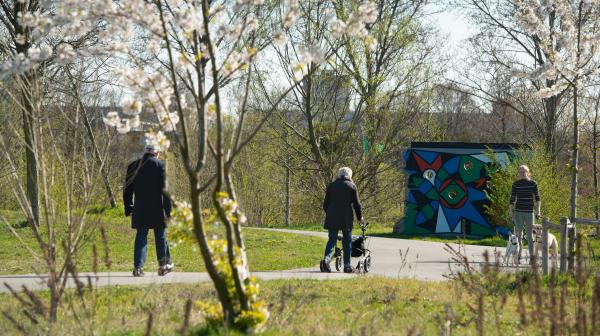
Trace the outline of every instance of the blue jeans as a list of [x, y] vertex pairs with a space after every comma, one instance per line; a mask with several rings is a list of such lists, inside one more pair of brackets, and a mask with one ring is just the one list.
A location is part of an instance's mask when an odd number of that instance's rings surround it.
[[[147, 228], [139, 228], [136, 233], [134, 249], [134, 268], [143, 268], [146, 260], [148, 247], [147, 240], [149, 229]], [[159, 265], [159, 267], [171, 262], [170, 254], [168, 244], [166, 238], [166, 228], [161, 228], [159, 229], [153, 229], [154, 231], [156, 254]]]
[[[351, 230], [347, 230], [341, 229], [343, 235], [342, 239], [343, 251], [344, 266], [349, 266], [351, 258], [352, 236]], [[338, 230], [333, 229], [329, 229], [328, 232], [329, 238], [325, 250], [325, 254], [324, 259], [328, 264], [331, 260], [334, 249], [337, 243], [338, 235]]]

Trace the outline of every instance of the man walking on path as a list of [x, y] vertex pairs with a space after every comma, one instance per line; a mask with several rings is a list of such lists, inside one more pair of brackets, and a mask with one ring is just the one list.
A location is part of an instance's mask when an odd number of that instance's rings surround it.
[[344, 273], [352, 273], [353, 271], [350, 264], [352, 239], [353, 220], [352, 207], [357, 217], [362, 223], [365, 219], [362, 217], [361, 206], [356, 186], [352, 180], [352, 170], [346, 166], [339, 169], [336, 180], [330, 183], [327, 188], [323, 206], [323, 208], [326, 213], [324, 228], [328, 230], [328, 241], [326, 245], [324, 257], [320, 264], [320, 268], [322, 272], [331, 272], [330, 263], [332, 258], [334, 247], [336, 246], [338, 237], [338, 231], [342, 230], [343, 237], [342, 240], [343, 247]]
[[532, 230], [534, 222], [534, 200], [536, 207], [535, 217], [539, 220], [541, 204], [537, 183], [530, 178], [530, 173], [529, 168], [525, 165], [521, 165], [518, 169], [520, 179], [513, 183], [509, 205], [509, 213], [512, 217], [515, 225], [515, 233], [519, 242], [519, 251], [518, 256], [520, 262], [522, 247], [522, 235], [524, 228], [527, 233], [527, 238], [530, 260], [530, 264], [532, 261], [531, 257], [534, 253], [533, 244], [533, 239]]
[[154, 230], [157, 260], [159, 264], [158, 275], [162, 276], [172, 271], [173, 267], [166, 238], [166, 221], [171, 211], [171, 200], [164, 191], [166, 184], [166, 177], [164, 163], [158, 159], [160, 153], [152, 146], [147, 145], [141, 158], [128, 165], [123, 195], [125, 214], [127, 216], [132, 215], [132, 228], [137, 230], [134, 247], [134, 266], [133, 275], [137, 277], [145, 275], [143, 269], [147, 255], [147, 236], [150, 229]]

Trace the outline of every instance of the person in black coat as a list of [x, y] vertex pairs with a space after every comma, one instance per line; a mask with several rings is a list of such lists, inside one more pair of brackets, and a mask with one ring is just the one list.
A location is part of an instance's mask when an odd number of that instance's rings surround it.
[[334, 248], [337, 243], [339, 229], [342, 231], [342, 236], [344, 267], [344, 272], [349, 273], [353, 272], [352, 268], [350, 264], [352, 239], [353, 219], [352, 208], [358, 220], [363, 221], [361, 206], [356, 186], [352, 180], [352, 170], [346, 166], [339, 169], [336, 180], [330, 183], [327, 188], [323, 206], [323, 208], [326, 213], [324, 227], [329, 233], [329, 239], [326, 245], [324, 258], [321, 262], [320, 269], [324, 272], [331, 272], [330, 264]]
[[126, 216], [132, 215], [131, 223], [133, 228], [137, 230], [134, 247], [134, 276], [144, 276], [143, 269], [147, 255], [147, 236], [150, 229], [154, 230], [156, 253], [159, 266], [158, 274], [163, 275], [172, 271], [173, 267], [166, 237], [166, 222], [171, 212], [171, 202], [169, 196], [164, 192], [166, 185], [166, 177], [164, 163], [158, 159], [160, 153], [152, 146], [145, 146], [143, 156], [128, 165], [123, 194], [124, 206]]

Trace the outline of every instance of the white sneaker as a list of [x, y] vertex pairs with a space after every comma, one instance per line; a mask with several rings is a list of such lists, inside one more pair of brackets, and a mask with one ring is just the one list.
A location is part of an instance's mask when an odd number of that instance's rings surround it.
[[162, 266], [160, 266], [158, 270], [158, 274], [159, 276], [163, 276], [173, 271], [174, 265], [173, 263], [169, 263], [171, 264], [166, 264]]

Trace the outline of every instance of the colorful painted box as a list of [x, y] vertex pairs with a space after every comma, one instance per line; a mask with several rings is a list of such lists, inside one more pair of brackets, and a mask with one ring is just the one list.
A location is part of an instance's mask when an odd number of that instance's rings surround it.
[[405, 215], [395, 226], [394, 231], [398, 233], [432, 235], [464, 234], [475, 236], [489, 236], [506, 233], [506, 229], [489, 222], [485, 212], [485, 206], [489, 204], [486, 192], [490, 169], [505, 166], [514, 155], [514, 151], [522, 146], [517, 144], [433, 142], [412, 142], [410, 148], [404, 152], [405, 172], [408, 176]]

